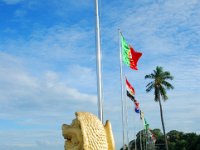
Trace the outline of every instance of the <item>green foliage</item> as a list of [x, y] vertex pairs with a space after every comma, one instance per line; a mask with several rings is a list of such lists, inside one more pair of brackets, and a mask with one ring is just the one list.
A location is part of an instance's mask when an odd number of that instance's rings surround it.
[[163, 68], [158, 66], [157, 66], [155, 70], [152, 71], [154, 72], [150, 74], [145, 76], [145, 79], [148, 79], [153, 80], [147, 84], [146, 87], [146, 92], [150, 92], [150, 91], [154, 90], [154, 97], [155, 95], [154, 99], [156, 102], [160, 100], [160, 96], [164, 101], [168, 99], [168, 97], [166, 91], [166, 90], [173, 89], [175, 88], [166, 80], [173, 80], [173, 76], [167, 71], [163, 71]]
[[119, 150], [128, 150], [128, 146], [126, 144]]
[[[169, 150], [200, 150], [200, 135], [198, 135], [195, 133], [186, 133], [174, 130], [171, 131], [167, 133], [167, 138], [168, 142]], [[147, 138], [149, 136], [146, 131], [147, 130], [142, 130], [137, 133], [136, 146], [137, 144], [137, 150], [140, 150], [141, 148], [141, 144], [142, 142], [142, 149], [153, 150], [165, 150], [165, 145], [164, 136], [160, 129], [154, 129], [150, 131], [155, 135], [156, 141], [154, 144], [151, 138], [148, 138], [148, 144], [146, 144]], [[134, 150], [135, 148], [135, 139], [129, 142], [129, 146], [130, 150]], [[141, 138], [141, 142], [140, 141]]]

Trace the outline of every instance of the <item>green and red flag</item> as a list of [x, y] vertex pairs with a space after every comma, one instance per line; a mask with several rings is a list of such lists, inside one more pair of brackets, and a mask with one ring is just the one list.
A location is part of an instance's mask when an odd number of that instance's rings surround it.
[[139, 59], [142, 55], [142, 53], [136, 51], [126, 42], [125, 38], [121, 35], [122, 52], [122, 56], [123, 62], [127, 65], [132, 69], [134, 70], [138, 70], [137, 65], [137, 63]]

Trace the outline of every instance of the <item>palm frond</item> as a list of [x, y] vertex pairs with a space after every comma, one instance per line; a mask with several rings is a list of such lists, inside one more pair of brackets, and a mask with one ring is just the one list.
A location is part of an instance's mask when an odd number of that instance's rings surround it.
[[157, 66], [156, 69], [157, 74], [161, 74], [163, 72], [163, 68], [159, 66]]
[[169, 82], [165, 81], [162, 81], [162, 83], [168, 90], [173, 89], [174, 89], [174, 85], [173, 87]]
[[165, 80], [170, 79], [168, 80], [173, 80], [175, 78], [169, 73], [171, 72], [166, 71], [162, 73], [162, 78]]
[[152, 84], [154, 84], [154, 81], [149, 82], [146, 86], [147, 87], [151, 85]]
[[166, 90], [163, 86], [160, 86], [160, 95], [161, 95], [163, 100], [166, 101], [168, 99], [167, 95]]
[[145, 79], [154, 79], [155, 77], [156, 76], [152, 73], [150, 74], [145, 76]]
[[[147, 87], [146, 92], [150, 92], [154, 87], [153, 81], [152, 83], [150, 82]], [[151, 83], [151, 84], [150, 85], [150, 83]]]

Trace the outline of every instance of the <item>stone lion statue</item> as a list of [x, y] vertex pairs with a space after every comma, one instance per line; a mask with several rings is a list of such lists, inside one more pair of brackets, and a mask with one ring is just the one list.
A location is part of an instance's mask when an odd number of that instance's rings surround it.
[[104, 126], [101, 122], [96, 116], [90, 113], [86, 112], [75, 112], [76, 118], [72, 121], [71, 125], [62, 124], [62, 133], [65, 140], [65, 150], [115, 150], [115, 146], [111, 125], [109, 121], [106, 121], [106, 123]]

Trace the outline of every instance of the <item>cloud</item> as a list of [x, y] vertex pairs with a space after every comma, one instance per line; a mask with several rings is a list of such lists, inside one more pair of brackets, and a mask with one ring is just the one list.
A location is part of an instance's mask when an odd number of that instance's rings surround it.
[[[40, 150], [41, 148], [56, 149], [62, 149], [64, 140], [61, 133], [61, 126], [64, 122], [70, 124], [75, 117], [74, 112], [77, 111], [89, 111], [95, 113], [97, 104], [97, 97], [86, 90], [79, 91], [79, 89], [68, 85], [66, 80], [60, 76], [59, 72], [55, 72], [50, 70], [43, 71], [39, 76], [34, 76], [28, 69], [23, 59], [4, 52], [0, 52], [0, 71], [2, 72], [0, 75], [0, 121], [1, 123], [0, 128], [3, 129], [0, 133], [0, 146], [2, 150], [11, 149], [25, 149]], [[85, 67], [77, 66], [76, 69], [77, 73], [72, 71], [65, 75], [69, 77], [73, 75], [74, 77], [78, 75], [78, 71], [83, 77], [80, 81], [89, 80], [84, 74], [90, 73], [90, 69]], [[79, 83], [79, 78], [75, 79], [73, 84]], [[87, 85], [82, 84], [82, 88]], [[8, 143], [9, 140], [13, 141]]]
[[68, 14], [70, 14], [77, 17], [78, 18], [79, 18], [79, 14], [78, 16], [77, 13], [82, 12], [84, 9], [84, 13], [88, 14], [89, 11], [90, 13], [93, 6], [94, 6], [93, 2], [89, 1], [91, 0], [79, 1], [78, 3], [74, 1], [68, 1], [62, 0], [56, 1], [58, 0], [53, 0], [52, 2], [51, 0], [51, 4], [54, 6], [55, 10], [55, 13], [59, 16], [66, 18], [67, 17], [71, 18], [72, 17]]
[[[66, 73], [66, 77], [65, 77], [67, 81], [67, 84], [85, 91], [85, 90], [89, 92], [90, 93], [96, 93], [96, 73], [94, 69], [78, 65], [71, 65], [71, 68], [70, 66]], [[83, 89], [86, 87], [87, 87], [87, 89]], [[87, 90], [90, 89], [90, 91]], [[76, 81], [78, 80], [79, 82]]]
[[68, 62], [79, 63], [86, 62], [85, 60], [87, 59], [87, 62], [93, 61], [94, 61], [95, 55], [95, 49], [93, 48], [94, 44], [94, 40], [90, 40], [91, 37], [89, 35], [94, 33], [91, 31], [86, 31], [75, 25], [70, 27], [71, 28], [67, 27], [61, 25], [59, 26], [55, 26], [51, 28], [33, 31], [29, 38], [27, 39], [21, 38], [13, 40], [11, 39], [2, 42], [1, 49], [7, 52], [17, 55], [21, 57], [30, 57], [31, 55], [31, 59], [32, 59], [36, 58], [40, 60], [41, 59], [46, 61], [53, 60], [58, 62], [65, 61], [63, 62]]
[[[96, 104], [96, 96], [94, 95], [80, 92], [78, 89], [72, 88], [70, 86], [66, 85], [64, 80], [60, 80], [58, 74], [54, 72], [50, 71], [47, 72], [42, 75], [41, 74], [42, 78], [38, 77], [34, 77], [23, 67], [23, 63], [19, 60], [13, 56], [3, 53], [0, 54], [1, 59], [0, 68], [1, 72], [0, 79], [1, 87], [0, 85], [1, 113], [1, 118], [8, 118], [12, 119], [12, 118], [25, 116], [27, 117], [33, 115], [32, 117], [40, 115], [40, 112], [47, 115], [57, 111], [58, 112], [63, 113], [67, 109], [71, 109], [70, 107], [74, 106], [79, 103], [89, 103], [92, 105]], [[81, 70], [81, 66], [79, 69]], [[9, 113], [12, 111], [13, 113]]]
[[[61, 129], [60, 127], [60, 132], [56, 132], [51, 130], [27, 130], [17, 131], [15, 130], [9, 133], [5, 131], [1, 132], [0, 133], [1, 136], [0, 139], [2, 143], [0, 143], [1, 148], [2, 150], [11, 149], [11, 150], [18, 149], [24, 150], [28, 149], [35, 150], [39, 150], [42, 148], [46, 149], [47, 148], [51, 150], [56, 149], [60, 149], [64, 146], [63, 145], [64, 140], [62, 138], [61, 133]], [[39, 139], [42, 137], [44, 139]], [[12, 141], [12, 142], [10, 141], [11, 139]], [[61, 142], [62, 140], [63, 142]], [[28, 139], [30, 140], [27, 140]]]
[[[136, 7], [134, 10], [131, 6], [138, 6], [138, 2], [131, 3], [126, 3], [127, 9], [119, 9], [117, 4], [116, 9], [104, 16], [107, 19], [103, 19], [105, 23], [105, 29], [110, 23], [115, 24], [112, 26], [113, 30], [107, 29], [109, 30], [104, 29], [109, 33], [108, 37], [112, 36], [113, 37], [117, 36], [111, 31], [119, 29], [120, 28], [122, 32], [129, 42], [131, 44], [137, 49], [141, 49], [150, 56], [158, 54], [164, 54], [175, 51], [180, 51], [185, 48], [191, 45], [197, 45], [197, 42], [191, 42], [192, 38], [197, 40], [199, 35], [193, 33], [196, 33], [196, 27], [199, 26], [198, 16], [200, 15], [198, 9], [199, 2], [195, 0], [193, 1], [180, 1], [178, 2], [166, 1], [163, 3], [151, 3], [145, 4], [144, 2], [142, 7]], [[109, 11], [106, 7], [105, 11]], [[117, 17], [119, 19], [113, 19]]]

